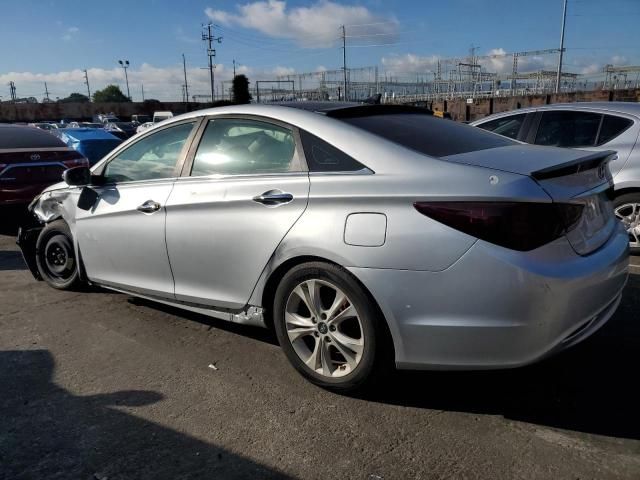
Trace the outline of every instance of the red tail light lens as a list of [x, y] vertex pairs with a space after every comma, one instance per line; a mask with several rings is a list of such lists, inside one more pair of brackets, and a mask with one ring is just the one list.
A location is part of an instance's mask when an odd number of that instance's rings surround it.
[[77, 152], [70, 152], [63, 160], [62, 158], [62, 163], [68, 168], [72, 168], [76, 167], [83, 166], [89, 167], [89, 161], [83, 156]]
[[414, 207], [421, 213], [448, 226], [488, 242], [518, 251], [529, 251], [553, 241], [572, 229], [581, 217], [583, 206], [574, 204], [509, 202], [415, 202]]

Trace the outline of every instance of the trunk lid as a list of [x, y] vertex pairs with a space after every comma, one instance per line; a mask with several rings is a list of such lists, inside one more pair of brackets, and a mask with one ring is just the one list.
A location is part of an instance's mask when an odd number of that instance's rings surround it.
[[589, 152], [585, 151], [523, 145], [512, 146], [473, 152], [443, 158], [445, 160], [525, 175], [534, 179], [548, 194], [554, 202], [582, 205], [582, 215], [567, 227], [566, 237], [576, 252], [581, 255], [589, 254], [604, 244], [615, 230], [617, 224], [609, 194], [613, 186], [613, 181], [608, 163], [617, 157], [615, 151]]

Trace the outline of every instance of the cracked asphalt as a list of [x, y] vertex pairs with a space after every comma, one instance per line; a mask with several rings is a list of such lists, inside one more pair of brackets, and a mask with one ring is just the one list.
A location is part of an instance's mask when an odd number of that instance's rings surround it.
[[616, 316], [599, 332], [578, 347], [538, 365], [512, 371], [467, 373], [402, 372], [363, 399], [332, 394], [308, 384], [289, 366], [270, 332], [226, 323], [106, 291], [93, 291], [81, 294], [56, 291], [33, 279], [24, 265], [9, 230], [0, 239], [0, 479], [165, 479], [199, 478], [410, 479], [414, 478], [607, 479], [640, 479], [640, 394], [638, 388], [640, 360], [640, 267], [635, 267]]

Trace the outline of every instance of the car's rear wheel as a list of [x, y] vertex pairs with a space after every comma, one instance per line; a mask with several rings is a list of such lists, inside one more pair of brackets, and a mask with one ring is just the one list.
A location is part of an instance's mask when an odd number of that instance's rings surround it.
[[36, 260], [39, 273], [48, 284], [54, 288], [64, 290], [70, 290], [78, 288], [81, 283], [75, 257], [71, 232], [67, 224], [62, 220], [57, 220], [48, 224], [41, 232], [36, 243]]
[[364, 289], [350, 273], [335, 265], [319, 262], [297, 265], [284, 276], [276, 292], [274, 311], [274, 324], [279, 342], [292, 365], [304, 376], [319, 386], [341, 392], [354, 392], [370, 385], [373, 379], [390, 369], [388, 333], [380, 314]]
[[614, 200], [614, 211], [617, 218], [621, 221], [629, 236], [630, 247], [631, 253], [640, 254], [640, 194], [634, 193], [621, 195]]

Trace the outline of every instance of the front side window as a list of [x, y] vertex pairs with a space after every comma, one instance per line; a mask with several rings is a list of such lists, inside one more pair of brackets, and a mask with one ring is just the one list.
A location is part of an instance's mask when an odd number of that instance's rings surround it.
[[596, 138], [602, 117], [601, 114], [586, 112], [562, 111], [547, 111], [543, 113], [534, 143], [538, 145], [565, 147], [573, 147], [577, 148], [594, 146], [596, 143]]
[[117, 182], [135, 181], [170, 178], [175, 176], [175, 168], [186, 146], [186, 142], [196, 122], [190, 122], [163, 129], [140, 140], [122, 151], [106, 165], [103, 175], [108, 183]]
[[265, 122], [256, 120], [223, 118], [209, 121], [198, 147], [194, 160], [191, 176], [203, 176], [216, 174], [227, 175], [283, 173], [300, 170], [293, 133], [289, 129]]
[[516, 140], [527, 115], [525, 114], [519, 114], [510, 116], [503, 117], [480, 124], [478, 127], [488, 131], [508, 137]]

